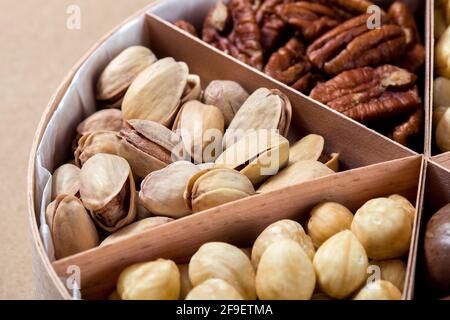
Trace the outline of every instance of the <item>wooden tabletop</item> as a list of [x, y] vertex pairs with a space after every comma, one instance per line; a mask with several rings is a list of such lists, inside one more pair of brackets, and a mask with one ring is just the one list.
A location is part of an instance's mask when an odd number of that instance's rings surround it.
[[[0, 53], [0, 192], [2, 198], [0, 202], [0, 299], [30, 299], [34, 297], [33, 290], [26, 196], [26, 177], [29, 151], [34, 133], [42, 113], [50, 97], [71, 67], [95, 42], [112, 28], [127, 17], [154, 0], [98, 0], [94, 1], [84, 0], [22, 0], [18, 2], [11, 0], [0, 0], [0, 41], [2, 49]], [[81, 15], [80, 29], [67, 29], [67, 19], [71, 17], [66, 12], [71, 4], [79, 7]]]

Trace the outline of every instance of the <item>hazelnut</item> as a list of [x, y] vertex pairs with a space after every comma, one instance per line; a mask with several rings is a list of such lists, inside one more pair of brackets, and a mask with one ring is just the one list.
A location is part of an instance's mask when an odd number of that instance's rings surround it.
[[411, 219], [404, 207], [394, 200], [387, 198], [378, 198], [367, 201], [356, 213], [351, 226], [352, 231], [364, 247], [369, 257], [373, 259], [379, 259], [381, 260], [395, 258], [404, 256], [408, 251], [410, 243], [412, 231]]
[[278, 241], [272, 244], [264, 251], [259, 264], [256, 276], [256, 288], [259, 299], [264, 300], [309, 300], [313, 294], [316, 280], [313, 266], [311, 261], [302, 248], [296, 241], [289, 239]]
[[392, 259], [390, 260], [385, 260], [379, 261], [375, 260], [370, 262], [370, 265], [375, 265], [380, 268], [381, 276], [381, 280], [384, 280], [388, 281], [394, 285], [403, 293], [404, 284], [406, 275], [406, 264], [402, 260], [396, 259]]
[[254, 243], [252, 251], [252, 263], [255, 269], [257, 268], [262, 255], [267, 248], [272, 244], [278, 241], [289, 239], [293, 240], [300, 244], [300, 245], [309, 258], [312, 260], [315, 253], [314, 247], [311, 239], [305, 232], [302, 226], [296, 221], [285, 219], [276, 222], [268, 226], [258, 237]]
[[189, 292], [192, 290], [192, 285], [189, 278], [189, 268], [188, 264], [179, 264], [178, 267], [180, 274], [180, 299], [184, 300]]
[[318, 248], [324, 242], [332, 236], [341, 231], [348, 229], [350, 229], [353, 218], [353, 214], [344, 206], [338, 203], [332, 202], [325, 202], [316, 206], [311, 210], [310, 217], [307, 224], [307, 233], [311, 238], [315, 247]]
[[244, 299], [252, 300], [256, 299], [255, 278], [255, 272], [249, 259], [242, 250], [230, 244], [219, 242], [212, 242], [202, 245], [200, 248], [192, 257], [189, 264], [189, 276], [191, 283], [194, 287], [209, 279], [216, 278], [224, 280], [234, 287]]
[[405, 209], [411, 221], [411, 226], [414, 226], [415, 218], [416, 214], [416, 210], [415, 208], [409, 200], [402, 196], [397, 194], [394, 194], [388, 197], [388, 198], [396, 201]]
[[368, 258], [362, 245], [351, 231], [345, 230], [333, 236], [323, 243], [316, 253], [314, 257], [313, 263], [320, 289], [329, 296], [334, 298], [341, 299], [348, 297], [363, 284], [367, 276]]
[[157, 259], [159, 260], [144, 263], [140, 263], [132, 265], [123, 270], [119, 277], [117, 284], [117, 291], [122, 300], [178, 300], [180, 292], [180, 274], [176, 264], [172, 260]]
[[242, 296], [239, 293], [234, 287], [225, 281], [221, 279], [216, 279], [212, 278], [214, 279], [209, 279], [203, 282], [191, 290], [186, 297], [186, 300], [243, 300]]
[[387, 281], [383, 280], [377, 280], [377, 281], [369, 283], [361, 289], [353, 299], [354, 300], [402, 300], [402, 295], [398, 288], [391, 283]]

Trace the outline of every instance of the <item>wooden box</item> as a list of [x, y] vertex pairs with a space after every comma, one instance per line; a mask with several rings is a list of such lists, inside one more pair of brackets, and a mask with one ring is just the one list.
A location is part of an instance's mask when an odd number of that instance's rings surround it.
[[[226, 241], [239, 245], [249, 245], [262, 230], [271, 223], [284, 218], [289, 218], [301, 221], [312, 207], [320, 201], [331, 200], [340, 202], [355, 210], [370, 198], [398, 193], [405, 196], [415, 203], [418, 211], [409, 253], [407, 275], [404, 298], [411, 299], [414, 294], [414, 286], [419, 229], [421, 222], [425, 170], [431, 150], [430, 119], [430, 98], [429, 94], [431, 43], [427, 41], [427, 62], [423, 79], [424, 102], [426, 113], [424, 157], [404, 147], [280, 83], [175, 28], [169, 23], [150, 12], [160, 13], [165, 4], [161, 0], [156, 7], [145, 8], [112, 31], [90, 50], [67, 76], [51, 100], [39, 125], [30, 157], [28, 198], [30, 217], [30, 227], [33, 243], [33, 265], [37, 297], [47, 299], [71, 299], [71, 294], [67, 288], [67, 280], [73, 270], [72, 266], [77, 266], [81, 272], [81, 297], [88, 299], [103, 299], [111, 293], [119, 272], [129, 264], [160, 257], [171, 258], [177, 261], [186, 261], [201, 244], [210, 241]], [[200, 75], [203, 86], [212, 80], [219, 79], [235, 80], [251, 92], [260, 87], [276, 88], [288, 95], [293, 106], [292, 128], [288, 139], [294, 141], [308, 133], [317, 133], [325, 138], [327, 152], [340, 152], [343, 172], [334, 175], [223, 205], [203, 212], [186, 217], [126, 239], [118, 243], [97, 248], [54, 262], [48, 257], [42, 237], [41, 212], [48, 202], [43, 195], [48, 187], [48, 174], [63, 163], [70, 149], [70, 141], [75, 135], [75, 126], [81, 119], [92, 112], [88, 105], [92, 101], [94, 84], [101, 71], [113, 56], [131, 44], [147, 45], [159, 58], [170, 56], [187, 63], [191, 72]], [[424, 22], [426, 39], [430, 39], [429, 28], [431, 22], [430, 5], [428, 1]], [[60, 107], [71, 101], [78, 113]], [[59, 128], [61, 135], [50, 134], [50, 128]], [[181, 6], [172, 14], [179, 15], [186, 14]]]

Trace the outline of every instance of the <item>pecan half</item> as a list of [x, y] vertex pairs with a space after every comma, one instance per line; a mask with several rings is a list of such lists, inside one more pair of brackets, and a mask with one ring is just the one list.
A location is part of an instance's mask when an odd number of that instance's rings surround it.
[[400, 26], [383, 24], [379, 29], [368, 30], [367, 21], [369, 15], [365, 14], [349, 20], [330, 31], [325, 34], [310, 45], [307, 50], [307, 55], [314, 65], [329, 74], [334, 75], [346, 70], [366, 66], [376, 66], [392, 62], [402, 56], [406, 48], [406, 38], [403, 30]]
[[263, 64], [263, 55], [260, 40], [261, 36], [259, 27], [256, 22], [255, 15], [252, 9], [252, 3], [248, 0], [230, 0], [227, 7], [220, 1], [211, 9], [206, 18], [204, 24], [202, 37], [205, 42], [209, 43], [225, 52], [257, 69], [262, 70]]
[[338, 13], [341, 18], [347, 19], [367, 12], [368, 7], [374, 4], [373, 2], [364, 0], [314, 0], [311, 2], [317, 2], [327, 6], [327, 7], [331, 8]]
[[284, 36], [287, 31], [287, 26], [285, 22], [276, 14], [275, 10], [276, 6], [285, 3], [289, 3], [294, 0], [266, 0], [261, 3], [255, 8], [256, 14], [256, 20], [261, 30], [261, 44], [264, 52], [269, 53], [273, 51], [280, 43]]
[[328, 7], [317, 3], [311, 3], [303, 1], [293, 3], [283, 4], [276, 7], [276, 12], [281, 19], [290, 25], [291, 25], [300, 31], [306, 40], [312, 41], [325, 32], [339, 25], [340, 19], [336, 12]]
[[327, 82], [319, 84], [312, 90], [310, 97], [319, 101], [357, 121], [362, 122], [368, 122], [390, 118], [415, 110], [420, 106], [421, 101], [417, 88], [415, 84], [417, 77], [406, 70], [390, 65], [386, 65], [376, 68], [366, 67], [345, 71]]
[[192, 35], [196, 37], [198, 37], [198, 34], [194, 26], [190, 23], [184, 20], [179, 20], [175, 22], [174, 21], [174, 25], [179, 28]]
[[405, 122], [395, 127], [392, 136], [393, 140], [403, 145], [407, 145], [410, 137], [417, 136], [421, 131], [423, 124], [423, 112], [421, 108], [419, 108], [410, 115]]
[[311, 89], [315, 83], [316, 77], [312, 69], [313, 66], [305, 56], [305, 46], [296, 37], [292, 37], [287, 43], [271, 56], [265, 68], [265, 73], [279, 81], [284, 83], [304, 93]]
[[395, 64], [412, 72], [417, 72], [422, 65], [424, 64], [426, 56], [425, 48], [421, 43], [420, 35], [413, 15], [412, 14], [407, 5], [399, 1], [395, 1], [390, 7], [388, 14], [389, 19], [401, 27], [402, 27], [405, 33], [406, 37], [407, 48], [405, 54], [397, 60]]

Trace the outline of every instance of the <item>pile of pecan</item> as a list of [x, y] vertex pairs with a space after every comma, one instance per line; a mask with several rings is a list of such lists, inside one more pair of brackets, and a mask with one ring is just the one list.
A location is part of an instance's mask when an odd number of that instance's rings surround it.
[[379, 15], [373, 13], [372, 2], [364, 0], [312, 0], [306, 1], [284, 0], [230, 0], [226, 3], [218, 0], [205, 19], [200, 33], [187, 21], [174, 22], [177, 26], [193, 35], [199, 34], [202, 40], [283, 83], [317, 100], [357, 121], [378, 127], [381, 122], [384, 127], [382, 131], [401, 144], [408, 145], [410, 140], [421, 132], [423, 119], [422, 102], [416, 86], [416, 74], [425, 62], [425, 52], [415, 20], [407, 5], [397, 0], [384, 12], [381, 8]]

